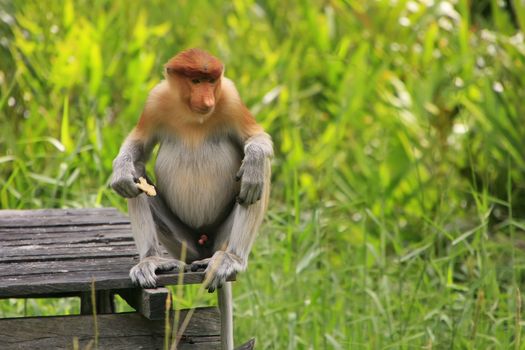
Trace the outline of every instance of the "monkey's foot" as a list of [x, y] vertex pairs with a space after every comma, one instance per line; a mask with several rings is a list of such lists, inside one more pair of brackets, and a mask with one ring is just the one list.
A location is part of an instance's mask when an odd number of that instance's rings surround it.
[[157, 277], [154, 271], [167, 271], [175, 269], [182, 270], [184, 269], [184, 262], [176, 259], [171, 259], [155, 256], [151, 256], [143, 259], [131, 269], [129, 275], [133, 283], [145, 288], [152, 288], [156, 287]]
[[209, 262], [210, 262], [211, 258], [205, 258], [207, 259], [197, 260], [192, 262], [190, 266], [190, 270], [193, 272], [201, 270], [205, 270], [208, 266]]
[[[217, 288], [221, 287], [229, 277], [238, 272], [244, 270], [244, 265], [242, 259], [235, 254], [223, 251], [217, 251], [211, 258], [203, 260], [208, 260], [208, 265], [205, 271], [205, 289], [206, 287], [211, 294]], [[197, 261], [196, 263], [201, 261]]]

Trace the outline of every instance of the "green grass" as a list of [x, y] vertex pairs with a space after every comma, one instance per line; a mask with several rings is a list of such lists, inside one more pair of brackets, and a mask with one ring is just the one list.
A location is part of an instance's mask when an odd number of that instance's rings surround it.
[[[252, 253], [249, 269], [234, 285], [236, 334], [237, 344], [255, 335], [259, 349], [524, 349], [522, 312], [525, 237], [525, 43], [525, 4], [512, 0], [513, 14], [498, 1], [487, 0], [443, 2], [435, 1], [217, 1], [128, 1], [0, 1], [0, 208], [115, 206], [125, 211], [125, 201], [107, 188], [112, 162], [121, 142], [137, 120], [149, 89], [161, 79], [161, 65], [181, 49], [197, 46], [209, 50], [226, 61], [226, 75], [233, 79], [249, 108], [274, 138], [276, 153], [273, 169], [273, 188], [269, 214]], [[26, 313], [74, 312], [78, 306], [35, 301]], [[190, 306], [211, 302], [213, 297], [199, 298], [195, 289], [187, 288], [179, 305]], [[0, 304], [1, 315], [24, 314], [23, 302], [5, 301]]]

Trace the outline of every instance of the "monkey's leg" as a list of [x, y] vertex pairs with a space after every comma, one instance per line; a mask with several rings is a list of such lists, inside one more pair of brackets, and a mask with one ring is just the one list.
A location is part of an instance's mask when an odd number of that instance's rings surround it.
[[[175, 225], [166, 213], [165, 205], [160, 197], [148, 197], [144, 194], [140, 194], [138, 197], [128, 199], [128, 209], [131, 222], [133, 236], [139, 253], [140, 262], [130, 270], [130, 277], [133, 282], [143, 287], [156, 287], [156, 278], [155, 270], [162, 270], [183, 269], [185, 263], [176, 259], [170, 259], [162, 257], [162, 252], [160, 248], [157, 233], [167, 235], [164, 231], [168, 228], [176, 230]], [[178, 233], [172, 231], [171, 234], [175, 235]]]
[[155, 197], [148, 197], [150, 206], [157, 231], [157, 236], [163, 246], [171, 255], [177, 259], [182, 260], [184, 254], [185, 256], [184, 261], [193, 261], [202, 257], [201, 251], [197, 246], [197, 241], [195, 238], [194, 232], [178, 219], [172, 212], [160, 194]]
[[209, 278], [208, 289], [211, 293], [219, 286], [223, 284], [228, 277], [237, 272], [244, 271], [246, 268], [249, 254], [259, 228], [261, 224], [266, 210], [269, 197], [270, 187], [270, 160], [266, 159], [264, 165], [264, 184], [262, 190], [261, 200], [249, 205], [237, 203], [234, 207], [230, 215], [220, 228], [215, 242], [214, 253], [206, 269], [207, 278]]

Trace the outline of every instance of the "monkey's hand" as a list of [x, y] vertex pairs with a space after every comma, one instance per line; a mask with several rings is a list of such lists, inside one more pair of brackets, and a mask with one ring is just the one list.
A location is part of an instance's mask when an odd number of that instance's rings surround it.
[[118, 156], [113, 162], [113, 173], [111, 178], [110, 185], [117, 193], [123, 197], [128, 198], [133, 198], [139, 195], [141, 191], [137, 186], [135, 179], [142, 175], [137, 173], [135, 167], [131, 161], [122, 160]]
[[237, 181], [241, 180], [241, 187], [238, 199], [238, 203], [249, 205], [254, 203], [261, 199], [261, 196], [263, 191], [265, 172], [265, 157], [263, 153], [257, 150], [257, 147], [251, 147], [246, 150], [245, 157], [239, 170], [236, 176]]
[[184, 268], [184, 262], [174, 259], [170, 259], [157, 256], [145, 257], [136, 265], [131, 269], [129, 275], [133, 283], [138, 285], [143, 288], [152, 288], [156, 287], [157, 279], [155, 272], [156, 270], [167, 271], [177, 269], [181, 272]]
[[244, 270], [244, 265], [241, 258], [235, 254], [223, 251], [217, 251], [211, 258], [193, 262], [192, 265], [192, 270], [196, 267], [200, 267], [207, 264], [207, 267], [205, 271], [205, 286], [211, 294], [215, 289], [221, 287], [227, 279], [236, 273]]

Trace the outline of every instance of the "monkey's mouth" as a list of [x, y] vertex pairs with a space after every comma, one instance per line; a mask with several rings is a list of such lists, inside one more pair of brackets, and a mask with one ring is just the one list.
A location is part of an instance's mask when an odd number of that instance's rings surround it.
[[193, 111], [201, 116], [198, 117], [205, 117], [211, 114], [212, 111], [213, 113], [214, 108], [212, 107], [195, 107], [194, 106]]

